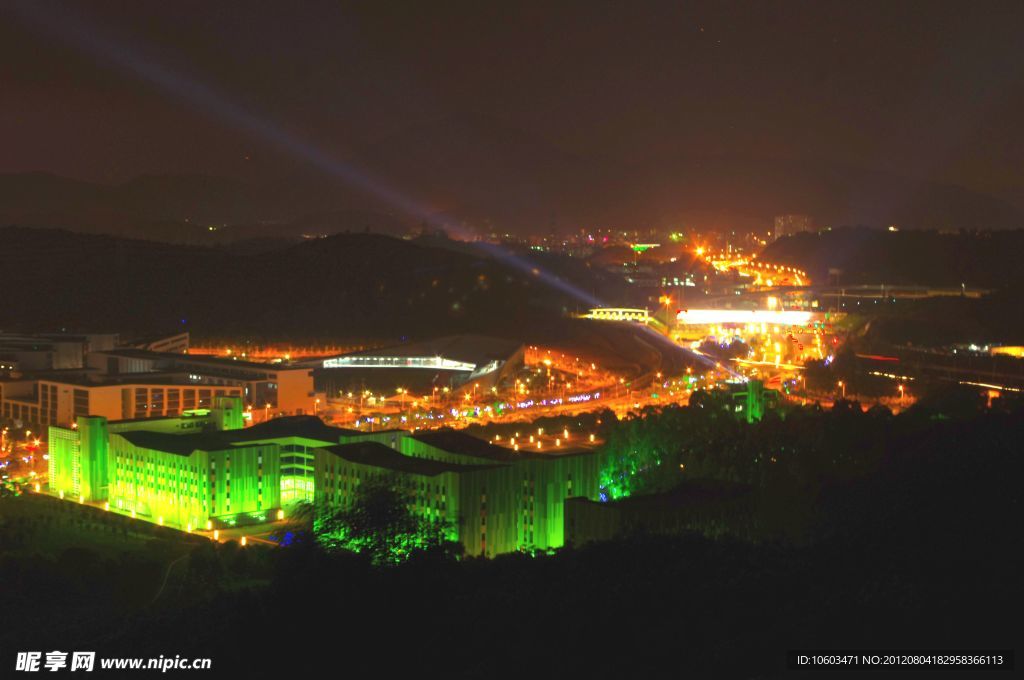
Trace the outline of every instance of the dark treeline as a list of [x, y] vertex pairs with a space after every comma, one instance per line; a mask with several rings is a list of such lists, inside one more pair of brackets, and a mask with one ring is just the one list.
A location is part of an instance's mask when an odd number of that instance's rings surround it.
[[1024, 304], [1015, 286], [998, 290], [979, 299], [963, 297], [940, 297], [916, 300], [899, 299], [869, 306], [865, 303], [862, 316], [871, 323], [864, 325], [864, 336], [857, 339], [860, 346], [884, 349], [894, 347], [940, 347], [955, 344], [1019, 344], [1024, 334]]
[[863, 228], [843, 228], [817, 233], [800, 234], [773, 242], [762, 255], [765, 260], [793, 265], [805, 270], [816, 283], [824, 284], [830, 280], [830, 269], [840, 269], [839, 283], [845, 285], [862, 284], [961, 286], [1001, 289], [1021, 284], [1021, 271], [1016, 260], [1024, 245], [1024, 230], [1000, 231], [964, 231], [952, 233], [918, 230], [889, 231]]
[[[716, 480], [750, 486], [755, 502], [749, 512], [730, 517], [716, 517], [713, 526], [691, 528], [711, 535], [728, 534], [748, 540], [790, 540], [805, 543], [833, 530], [837, 515], [828, 511], [835, 498], [867, 482], [908, 466], [947, 466], [950, 479], [959, 478], [958, 469], [1002, 456], [1001, 464], [1017, 465], [1010, 453], [1024, 434], [1024, 403], [1011, 396], [994, 400], [989, 410], [984, 397], [973, 389], [937, 388], [922, 396], [916, 405], [897, 416], [881, 405], [864, 411], [857, 402], [840, 400], [829, 410], [815, 405], [768, 412], [763, 420], [750, 425], [732, 416], [722, 392], [696, 392], [689, 406], [645, 410], [607, 428], [607, 461], [602, 480], [602, 492], [610, 498], [669, 492], [688, 480]], [[954, 441], [972, 451], [969, 457], [950, 447]], [[975, 442], [988, 441], [993, 449], [975, 452]]]
[[[878, 362], [858, 358], [854, 349], [848, 345], [835, 354], [832, 361], [812, 360], [806, 361], [803, 386], [813, 393], [834, 395], [840, 390], [839, 381], [845, 383], [847, 395], [852, 399], [859, 397], [899, 397], [899, 382], [887, 377], [874, 375], [872, 371], [878, 371]], [[922, 384], [918, 383], [913, 386], [915, 392], [920, 392]]]

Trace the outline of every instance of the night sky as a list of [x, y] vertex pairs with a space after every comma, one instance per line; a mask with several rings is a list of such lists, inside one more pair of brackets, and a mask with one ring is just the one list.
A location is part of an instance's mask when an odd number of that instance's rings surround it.
[[[3, 2], [0, 17], [0, 172], [45, 171], [93, 181], [119, 182], [141, 173], [196, 172], [269, 181], [300, 169], [305, 162], [223, 116], [224, 102], [339, 159], [352, 159], [367, 145], [467, 114], [517, 131], [566, 153], [633, 164], [671, 156], [824, 159], [909, 177], [953, 183], [1024, 206], [1024, 46], [1024, 3], [911, 2], [633, 3], [248, 2], [97, 2], [69, 4]], [[179, 89], [169, 88], [151, 73], [172, 74]]]

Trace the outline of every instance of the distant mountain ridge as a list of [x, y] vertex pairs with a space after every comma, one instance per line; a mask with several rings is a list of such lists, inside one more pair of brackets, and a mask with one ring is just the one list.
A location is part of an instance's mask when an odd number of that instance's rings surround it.
[[[484, 233], [495, 230], [521, 233], [574, 232], [582, 228], [605, 227], [637, 228], [768, 229], [775, 214], [809, 213], [817, 225], [952, 229], [1003, 229], [1024, 227], [1023, 211], [1003, 200], [964, 188], [818, 161], [810, 162], [734, 157], [702, 158], [669, 156], [631, 164], [615, 163], [600, 155], [580, 156], [479, 115], [445, 119], [360, 145], [347, 162], [387, 189], [421, 206], [428, 216]], [[294, 237], [304, 232], [371, 231], [400, 234], [418, 227], [425, 215], [411, 215], [339, 181], [309, 170], [272, 183], [256, 183], [203, 175], [146, 175], [118, 185], [99, 185], [41, 173], [0, 174], [0, 224], [53, 227], [188, 242], [205, 242], [199, 232], [210, 225], [264, 227], [253, 234], [238, 228], [230, 238], [275, 236], [270, 225], [302, 224], [301, 229], [282, 228], [278, 235]]]
[[823, 284], [831, 280], [843, 285], [870, 284], [941, 286], [955, 289], [963, 286], [1016, 292], [1024, 281], [1024, 273], [1016, 262], [1024, 248], [1024, 230], [1007, 230], [996, 232], [883, 231], [860, 228], [844, 228], [815, 233], [804, 233], [782, 238], [770, 244], [762, 254], [764, 260], [797, 266], [806, 271], [814, 281]]
[[551, 228], [564, 232], [586, 227], [687, 227], [728, 229], [767, 228], [776, 214], [809, 213], [818, 225], [885, 227], [893, 223], [905, 228], [947, 229], [952, 228], [1000, 229], [1024, 227], [1024, 212], [1002, 199], [957, 186], [913, 179], [824, 160], [804, 161], [733, 156], [706, 157], [669, 155], [624, 165], [602, 156], [599, 149], [586, 156], [571, 153], [484, 116], [462, 115], [412, 129], [363, 147], [360, 158], [379, 176], [387, 177], [422, 200], [448, 207], [455, 217], [471, 223], [544, 233]]

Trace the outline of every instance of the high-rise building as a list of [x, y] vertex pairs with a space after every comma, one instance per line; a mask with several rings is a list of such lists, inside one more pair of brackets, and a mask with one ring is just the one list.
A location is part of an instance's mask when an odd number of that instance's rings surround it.
[[735, 414], [750, 423], [760, 421], [768, 410], [773, 410], [777, 408], [779, 400], [779, 394], [777, 390], [767, 389], [761, 380], [752, 379], [746, 382], [729, 384], [728, 392], [732, 408]]
[[774, 222], [774, 238], [776, 239], [786, 236], [813, 231], [813, 224], [810, 216], [803, 214], [785, 214], [776, 216]]

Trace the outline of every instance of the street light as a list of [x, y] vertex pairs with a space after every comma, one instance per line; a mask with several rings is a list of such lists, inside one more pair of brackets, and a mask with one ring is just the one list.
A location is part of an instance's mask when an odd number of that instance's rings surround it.
[[836, 384], [841, 388], [842, 392], [842, 398], [845, 399], [846, 397], [846, 388], [845, 390], [846, 385], [845, 385], [844, 381], [841, 380]]

